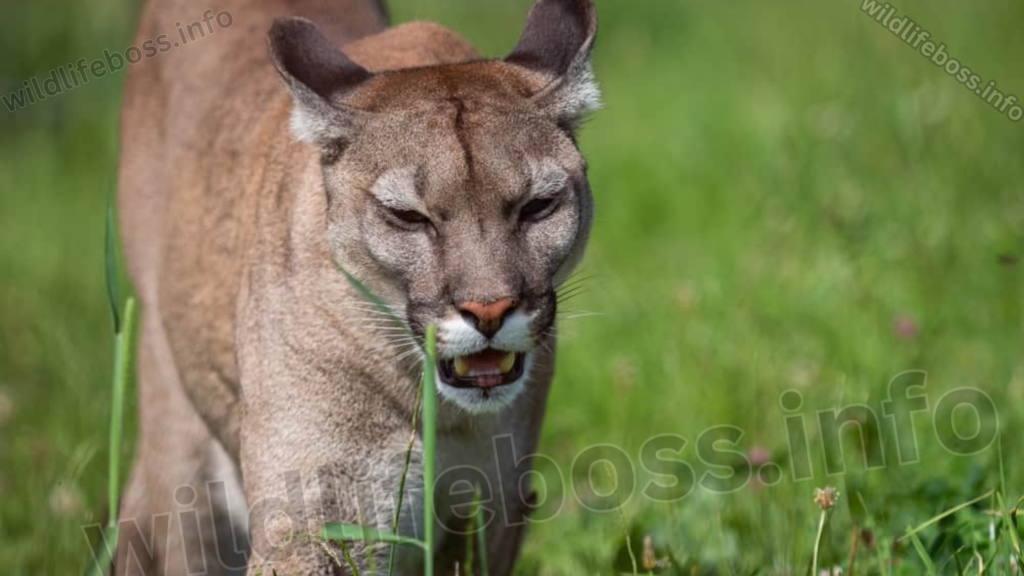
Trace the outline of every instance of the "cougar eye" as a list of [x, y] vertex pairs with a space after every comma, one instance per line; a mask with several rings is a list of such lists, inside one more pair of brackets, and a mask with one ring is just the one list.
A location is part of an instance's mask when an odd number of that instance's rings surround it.
[[417, 226], [429, 224], [431, 223], [428, 217], [414, 210], [409, 210], [385, 208], [385, 210], [389, 216], [398, 222], [410, 226]]
[[555, 199], [549, 198], [539, 198], [530, 201], [520, 210], [520, 219], [529, 222], [536, 222], [541, 220], [548, 216], [553, 210], [556, 204]]

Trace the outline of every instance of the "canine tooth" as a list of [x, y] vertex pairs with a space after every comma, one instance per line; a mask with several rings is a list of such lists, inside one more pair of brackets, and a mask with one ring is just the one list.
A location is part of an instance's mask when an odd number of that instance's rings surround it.
[[460, 356], [455, 358], [454, 363], [456, 374], [460, 377], [464, 377], [468, 374], [469, 370], [469, 365], [462, 356]]
[[510, 352], [503, 357], [500, 364], [499, 368], [501, 373], [506, 373], [510, 372], [513, 368], [515, 363], [516, 356], [514, 352]]

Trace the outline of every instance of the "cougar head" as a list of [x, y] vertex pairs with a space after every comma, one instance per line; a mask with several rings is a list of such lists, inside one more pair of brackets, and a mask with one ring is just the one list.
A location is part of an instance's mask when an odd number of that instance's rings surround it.
[[318, 148], [327, 202], [327, 237], [336, 263], [383, 299], [421, 340], [428, 323], [438, 325], [439, 391], [442, 397], [471, 412], [494, 412], [506, 406], [525, 389], [540, 346], [551, 336], [556, 314], [556, 290], [582, 257], [592, 218], [592, 201], [583, 158], [573, 136], [585, 114], [599, 106], [599, 94], [591, 74], [590, 55], [596, 31], [596, 16], [590, 0], [540, 0], [532, 9], [519, 44], [507, 58], [371, 73], [349, 59], [308, 20], [292, 18], [275, 21], [270, 36], [271, 57], [294, 98], [292, 125], [294, 135]]

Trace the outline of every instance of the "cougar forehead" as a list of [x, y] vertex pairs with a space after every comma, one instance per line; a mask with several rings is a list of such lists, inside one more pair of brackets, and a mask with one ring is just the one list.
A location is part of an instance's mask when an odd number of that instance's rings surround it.
[[527, 109], [531, 95], [536, 92], [537, 85], [553, 79], [541, 73], [500, 61], [477, 61], [384, 72], [371, 78], [343, 98], [346, 104], [357, 109], [376, 112], [394, 112], [399, 110], [428, 109], [448, 100], [459, 99], [470, 103], [487, 104], [492, 108], [517, 109]]
[[[563, 165], [563, 169], [581, 172], [582, 160], [569, 133], [549, 117], [534, 110], [528, 96], [538, 81], [537, 75], [500, 62], [477, 62], [466, 64], [384, 74], [368, 82], [346, 104], [369, 113], [364, 127], [345, 155], [348, 162], [347, 168], [378, 176], [388, 169], [415, 166], [420, 170], [418, 184], [429, 202], [432, 191], [456, 193], [467, 184], [475, 184], [472, 196], [478, 198], [510, 186], [508, 180], [530, 175], [529, 165], [543, 160]], [[489, 176], [500, 182], [486, 182]]]

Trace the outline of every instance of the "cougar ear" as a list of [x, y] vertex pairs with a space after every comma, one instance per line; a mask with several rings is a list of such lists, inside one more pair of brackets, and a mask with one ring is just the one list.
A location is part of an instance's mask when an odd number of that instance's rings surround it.
[[505, 61], [550, 75], [554, 79], [533, 97], [538, 105], [556, 117], [559, 122], [575, 128], [587, 113], [600, 107], [600, 92], [593, 75], [590, 58], [597, 31], [597, 16], [592, 0], [539, 0], [530, 10], [526, 28], [516, 48]]
[[268, 38], [271, 57], [276, 69], [293, 96], [295, 107], [292, 114], [291, 128], [297, 139], [322, 146], [332, 146], [350, 139], [358, 132], [360, 112], [337, 104], [336, 99], [372, 76], [369, 72], [352, 61], [331, 42], [312, 21], [297, 17], [277, 18], [271, 27]]

